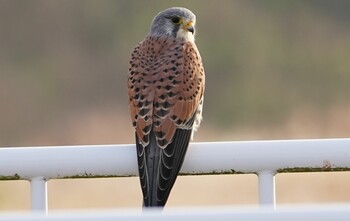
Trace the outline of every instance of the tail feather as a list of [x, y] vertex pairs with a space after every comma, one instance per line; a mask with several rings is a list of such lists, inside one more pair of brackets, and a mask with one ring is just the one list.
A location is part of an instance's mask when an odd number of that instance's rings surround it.
[[163, 207], [166, 203], [172, 188], [176, 180], [178, 173], [181, 169], [191, 136], [192, 130], [184, 129], [177, 129], [172, 142], [167, 147], [163, 149], [158, 146], [155, 136], [153, 132], [150, 133], [150, 142], [145, 148], [138, 142], [138, 138], [136, 137], [140, 180], [143, 194], [143, 205], [146, 207]]

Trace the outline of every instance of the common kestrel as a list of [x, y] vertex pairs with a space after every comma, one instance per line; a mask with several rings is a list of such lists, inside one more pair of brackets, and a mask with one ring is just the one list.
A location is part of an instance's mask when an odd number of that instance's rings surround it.
[[196, 17], [189, 9], [174, 6], [159, 13], [153, 18], [149, 34], [136, 46], [131, 55], [128, 79], [128, 86], [129, 104], [132, 121], [135, 132], [139, 174], [143, 197], [143, 205], [147, 207], [159, 206], [161, 207], [165, 205], [183, 162], [193, 131], [197, 129], [201, 121], [205, 77], [201, 57], [194, 41]]

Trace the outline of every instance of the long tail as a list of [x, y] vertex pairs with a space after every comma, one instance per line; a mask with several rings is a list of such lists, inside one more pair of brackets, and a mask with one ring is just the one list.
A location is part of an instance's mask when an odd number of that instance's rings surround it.
[[155, 136], [151, 131], [149, 146], [144, 147], [139, 143], [136, 135], [136, 144], [137, 148], [140, 182], [143, 195], [143, 206], [148, 207], [163, 207], [166, 203], [172, 188], [176, 180], [178, 172], [180, 171], [188, 146], [192, 131], [184, 129], [177, 129], [172, 142], [164, 149], [161, 149], [158, 145]]

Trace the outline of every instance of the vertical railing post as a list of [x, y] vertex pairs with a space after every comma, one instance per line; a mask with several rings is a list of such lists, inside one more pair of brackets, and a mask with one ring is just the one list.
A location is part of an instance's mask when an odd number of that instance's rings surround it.
[[31, 191], [31, 207], [32, 211], [38, 211], [43, 212], [47, 214], [48, 209], [47, 198], [47, 180], [43, 177], [36, 177], [30, 179]]
[[266, 170], [267, 171], [262, 171], [258, 172], [259, 186], [259, 202], [260, 206], [273, 206], [274, 209], [276, 205], [275, 192], [275, 172]]

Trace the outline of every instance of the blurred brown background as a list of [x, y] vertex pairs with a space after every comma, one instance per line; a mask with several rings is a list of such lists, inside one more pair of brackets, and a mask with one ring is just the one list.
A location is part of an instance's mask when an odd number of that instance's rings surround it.
[[[350, 2], [345, 0], [328, 1], [324, 0], [260, 0], [211, 1], [207, 0], [185, 1], [115, 1], [69, 0], [55, 1], [34, 0], [30, 1], [2, 0], [0, 4], [0, 147], [18, 146], [133, 143], [133, 131], [130, 123], [127, 104], [126, 83], [129, 56], [132, 49], [147, 34], [150, 23], [155, 14], [168, 7], [175, 6], [189, 7], [197, 16], [197, 44], [204, 60], [207, 81], [204, 111], [204, 121], [194, 141], [205, 141], [349, 137], [350, 125], [350, 104], [348, 100], [350, 89]], [[98, 208], [137, 207], [141, 205], [141, 195], [137, 178], [118, 178], [120, 179], [55, 180], [49, 181], [49, 205], [51, 209], [78, 208]], [[232, 176], [210, 176], [180, 177], [169, 200], [169, 205], [257, 204], [257, 178], [253, 175], [236, 175]], [[277, 203], [312, 202], [350, 202], [350, 194], [347, 190], [350, 180], [349, 173], [317, 173], [313, 174], [285, 174], [277, 176]], [[29, 184], [24, 181], [0, 181], [0, 211], [29, 208]]]

